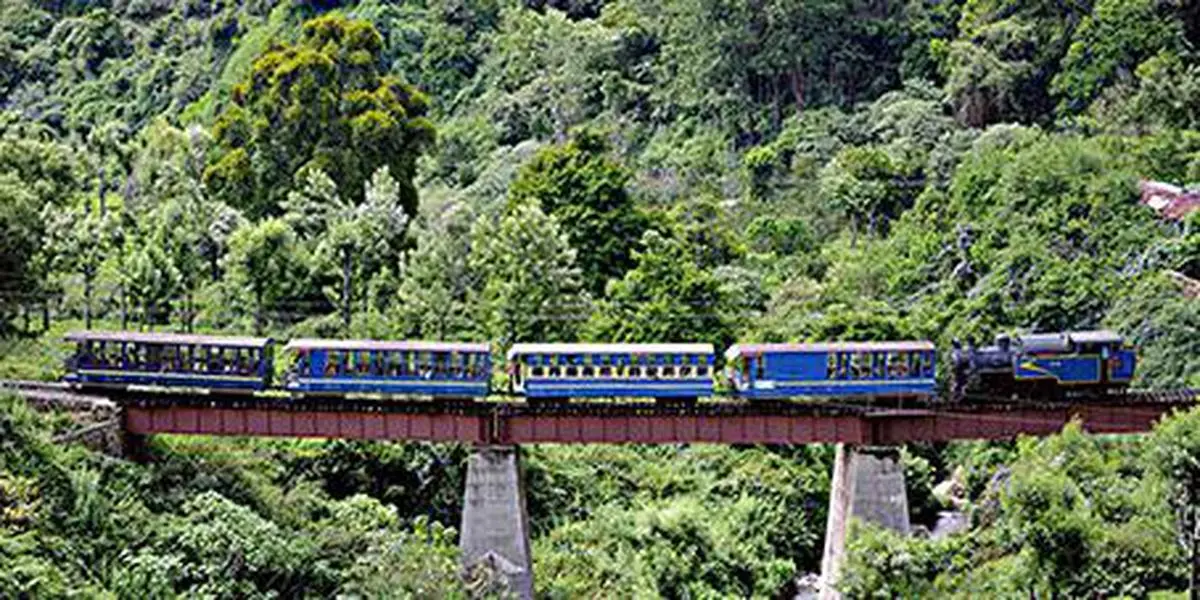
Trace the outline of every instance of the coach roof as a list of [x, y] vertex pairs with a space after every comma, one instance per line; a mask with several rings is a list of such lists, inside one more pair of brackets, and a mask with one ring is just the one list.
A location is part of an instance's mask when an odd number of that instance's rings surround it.
[[485, 353], [490, 351], [490, 346], [486, 343], [430, 341], [389, 341], [367, 340], [311, 339], [297, 339], [291, 341], [285, 346], [285, 350], [311, 350], [315, 349], [330, 350], [357, 351], [412, 352], [456, 352]]
[[572, 354], [690, 354], [711, 355], [715, 352], [712, 344], [694, 343], [660, 343], [650, 344], [628, 343], [535, 343], [531, 344], [515, 344], [508, 352], [509, 359], [519, 355]]
[[887, 342], [832, 342], [810, 343], [765, 343], [735, 344], [727, 350], [726, 357], [732, 358], [738, 356], [777, 353], [808, 353], [831, 352], [897, 352], [932, 351], [936, 349], [933, 343], [928, 341], [889, 341]]
[[199, 335], [187, 334], [132, 332], [126, 331], [75, 331], [65, 334], [64, 340], [74, 342], [93, 341], [172, 345], [190, 345], [236, 347], [262, 347], [272, 342], [272, 338], [262, 338], [238, 336]]

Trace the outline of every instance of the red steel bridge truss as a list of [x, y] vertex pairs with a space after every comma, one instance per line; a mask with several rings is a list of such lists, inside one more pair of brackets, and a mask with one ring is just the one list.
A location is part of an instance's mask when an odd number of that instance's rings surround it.
[[1004, 439], [1020, 435], [1052, 435], [1073, 419], [1079, 419], [1086, 430], [1096, 433], [1135, 433], [1149, 430], [1164, 415], [1196, 405], [1200, 389], [1165, 392], [1132, 391], [1124, 395], [1076, 402], [1019, 402], [873, 406], [869, 404], [779, 403], [715, 401], [686, 405], [581, 403], [533, 404], [522, 402], [470, 402], [294, 399], [282, 397], [250, 397], [162, 394], [129, 394], [112, 400], [124, 407], [124, 427], [130, 434], [182, 434], [302, 437], [455, 442], [479, 444], [582, 443], [674, 444], [679, 443], [761, 444], [843, 443], [884, 446], [919, 441], [946, 441], [956, 439]]

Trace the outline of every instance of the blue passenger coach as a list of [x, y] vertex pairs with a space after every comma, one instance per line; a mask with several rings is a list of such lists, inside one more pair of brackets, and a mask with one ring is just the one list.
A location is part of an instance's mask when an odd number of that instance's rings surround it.
[[709, 344], [515, 344], [508, 353], [510, 386], [513, 392], [535, 399], [556, 399], [610, 397], [672, 399], [691, 399], [711, 396], [714, 348]]
[[726, 353], [728, 375], [736, 394], [750, 398], [787, 398], [801, 396], [897, 396], [930, 395], [935, 393], [935, 346], [929, 341], [904, 341], [900, 342], [849, 342], [802, 344], [740, 344], [730, 347]]
[[313, 393], [353, 393], [467, 398], [488, 396], [492, 365], [489, 344], [443, 342], [299, 339], [290, 342], [284, 350], [293, 356], [285, 387], [290, 391]]
[[79, 331], [67, 334], [64, 340], [74, 344], [74, 350], [67, 362], [66, 381], [80, 387], [117, 387], [133, 385], [142, 386], [258, 391], [269, 387], [273, 368], [273, 341], [269, 338], [236, 337], [117, 331]]

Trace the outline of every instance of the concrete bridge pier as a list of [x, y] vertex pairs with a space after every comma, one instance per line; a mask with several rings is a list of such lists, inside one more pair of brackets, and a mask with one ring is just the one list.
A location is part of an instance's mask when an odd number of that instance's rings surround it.
[[873, 523], [904, 534], [910, 533], [909, 515], [903, 468], [898, 448], [869, 448], [838, 444], [831, 483], [827, 528], [821, 570], [821, 599], [833, 599], [841, 596], [832, 588], [838, 577], [845, 550], [849, 525], [851, 518]]
[[525, 499], [525, 491], [517, 446], [478, 446], [469, 458], [460, 537], [461, 560], [465, 575], [472, 580], [483, 578], [492, 583], [504, 587], [518, 598], [529, 599], [533, 598], [533, 576], [529, 537], [529, 523]]

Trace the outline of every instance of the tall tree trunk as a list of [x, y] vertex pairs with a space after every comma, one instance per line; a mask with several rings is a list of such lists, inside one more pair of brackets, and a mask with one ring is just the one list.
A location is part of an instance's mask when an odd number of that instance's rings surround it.
[[50, 326], [50, 304], [51, 300], [49, 296], [45, 295], [42, 302], [42, 331], [44, 332], [49, 330]]
[[121, 323], [121, 329], [124, 330], [128, 329], [129, 312], [127, 292], [123, 283], [119, 288]]
[[[106, 170], [103, 164], [99, 165], [98, 186], [97, 190], [99, 210], [101, 217], [105, 216], [105, 203], [104, 198], [107, 191]], [[85, 204], [85, 213], [90, 215], [91, 209], [91, 203], [89, 202]]]
[[84, 286], [85, 298], [84, 311], [85, 329], [90, 330], [92, 325], [92, 310], [91, 312], [93, 293], [93, 282], [94, 274], [90, 265], [84, 270]]
[[[1191, 522], [1190, 561], [1189, 600], [1200, 600], [1200, 507], [1192, 506], [1188, 509], [1192, 512]], [[1196, 498], [1200, 496], [1193, 494], [1192, 497]]]
[[797, 113], [803, 112], [806, 103], [803, 77], [800, 72], [800, 65], [796, 64], [794, 68], [790, 73], [791, 85], [791, 89]]
[[350, 299], [351, 277], [352, 255], [350, 246], [347, 245], [342, 247], [343, 259], [342, 314], [343, 326], [346, 333], [348, 333], [351, 325], [351, 312]]
[[255, 334], [261, 336], [263, 331], [263, 294], [261, 288], [256, 288], [255, 293]]
[[193, 332], [194, 313], [194, 293], [190, 288], [185, 296], [185, 330], [188, 334]]
[[781, 128], [782, 118], [781, 93], [780, 95], [778, 76], [772, 76], [770, 80], [772, 112], [772, 134], [777, 134]]

